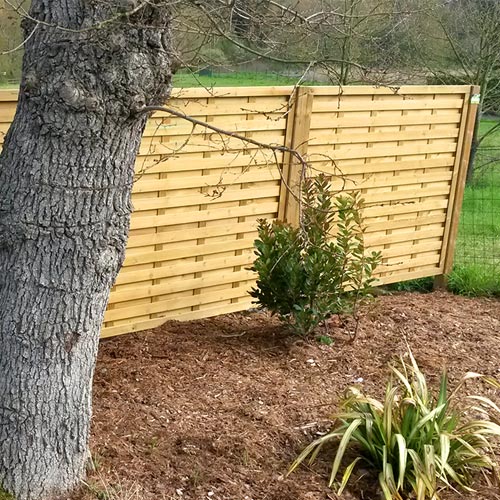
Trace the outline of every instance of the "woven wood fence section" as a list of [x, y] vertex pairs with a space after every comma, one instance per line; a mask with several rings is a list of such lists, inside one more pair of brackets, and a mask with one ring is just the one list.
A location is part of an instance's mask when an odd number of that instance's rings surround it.
[[[467, 86], [427, 86], [392, 89], [367, 87], [267, 87], [176, 90], [168, 106], [205, 122], [264, 143], [287, 146], [303, 153], [313, 169], [333, 174], [335, 188], [360, 191], [365, 201], [364, 218], [367, 227], [365, 241], [369, 248], [382, 251], [384, 261], [377, 271], [381, 284], [428, 276], [444, 275], [451, 267], [476, 108], [470, 99], [479, 89]], [[149, 120], [136, 164], [137, 179], [133, 194], [134, 211], [126, 259], [110, 298], [102, 335], [109, 336], [160, 326], [166, 319], [188, 320], [243, 310], [252, 306], [247, 292], [255, 277], [247, 268], [252, 264], [257, 218], [277, 218], [297, 223], [298, 207], [292, 192], [296, 190], [301, 166], [286, 153], [274, 152], [210, 130], [165, 113], [157, 113]], [[0, 91], [0, 132], [6, 132], [15, 110], [16, 92]]]

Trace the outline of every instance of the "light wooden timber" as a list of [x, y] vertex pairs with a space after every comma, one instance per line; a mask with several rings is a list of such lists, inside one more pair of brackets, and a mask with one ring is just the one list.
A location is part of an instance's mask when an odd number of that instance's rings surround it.
[[[362, 192], [365, 251], [381, 250], [383, 261], [377, 271], [378, 284], [445, 274], [451, 269], [476, 109], [469, 99], [480, 90], [471, 86], [321, 87], [251, 87], [200, 89], [175, 89], [167, 106], [217, 127], [276, 147], [274, 151], [235, 137], [226, 137], [201, 124], [196, 126], [163, 110], [152, 115], [147, 125], [135, 167], [136, 177], [132, 198], [134, 210], [126, 260], [112, 291], [102, 333], [105, 337], [157, 327], [169, 319], [183, 320], [203, 318], [250, 308], [253, 302], [246, 292], [255, 282], [255, 274], [250, 270], [254, 257], [253, 243], [259, 218], [280, 219], [297, 224], [300, 217], [297, 188], [301, 178], [301, 166], [289, 149], [297, 150], [308, 162], [310, 176], [323, 171], [330, 175], [333, 189]], [[16, 111], [17, 90], [0, 90], [0, 144]]]

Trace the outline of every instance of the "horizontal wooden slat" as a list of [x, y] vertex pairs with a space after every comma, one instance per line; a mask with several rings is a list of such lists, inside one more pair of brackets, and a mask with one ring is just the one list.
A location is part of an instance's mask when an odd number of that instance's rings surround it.
[[[175, 110], [179, 110], [188, 115], [195, 117], [205, 116], [242, 115], [260, 115], [264, 116], [269, 113], [277, 114], [280, 113], [285, 117], [288, 110], [288, 102], [287, 98], [266, 98], [262, 99], [257, 102], [247, 102], [246, 99], [236, 99], [232, 96], [225, 99], [221, 99], [215, 104], [206, 104], [196, 101], [191, 101], [187, 103], [181, 102], [171, 101], [169, 107]], [[153, 118], [166, 117], [173, 116], [167, 112], [160, 111], [154, 113]]]
[[[13, 120], [15, 113], [15, 107], [8, 109], [0, 110], [0, 122], [10, 122]], [[3, 141], [3, 135], [2, 137], [2, 143]]]
[[206, 88], [202, 87], [198, 88], [173, 88], [171, 96], [172, 99], [185, 99], [216, 98], [249, 97], [260, 96], [264, 97], [275, 96], [288, 96], [297, 89], [293, 86], [265, 86], [260, 87], [254, 86], [240, 87], [222, 87]]
[[169, 318], [181, 321], [194, 320], [202, 318], [206, 318], [234, 312], [244, 311], [255, 307], [250, 297], [246, 296], [238, 298], [238, 302], [234, 303], [226, 303], [215, 305], [212, 307], [204, 308], [201, 310], [188, 312], [184, 312], [177, 314], [169, 314]]
[[366, 174], [384, 172], [399, 172], [411, 170], [417, 170], [434, 168], [446, 166], [450, 167], [454, 165], [455, 161], [455, 157], [442, 157], [423, 159], [405, 159], [403, 156], [401, 160], [383, 161], [371, 161], [368, 165], [367, 163], [345, 164], [340, 160], [336, 162], [334, 167], [331, 160], [325, 160], [325, 156], [316, 155], [308, 157], [309, 162], [318, 170], [335, 173], [338, 175], [343, 175]]
[[239, 222], [236, 224], [224, 224], [225, 220], [221, 220], [221, 224], [205, 227], [199, 227], [191, 229], [187, 232], [185, 229], [167, 230], [162, 230], [167, 228], [159, 227], [160, 232], [139, 235], [133, 234], [129, 239], [128, 244], [128, 248], [132, 248], [186, 241], [196, 239], [200, 239], [221, 236], [226, 236], [246, 233], [255, 231], [257, 224], [257, 220], [252, 220], [248, 222]]
[[404, 281], [439, 275], [443, 273], [443, 268], [438, 266], [428, 266], [423, 269], [405, 272], [395, 272], [382, 277], [378, 277], [378, 285], [387, 284]]
[[418, 201], [402, 201], [398, 202], [397, 200], [394, 202], [389, 201], [389, 203], [380, 205], [366, 206], [362, 211], [364, 218], [369, 218], [389, 215], [408, 214], [419, 212], [424, 212], [430, 210], [443, 209], [448, 206], [448, 200], [442, 199], [435, 200], [431, 199], [432, 200]]
[[421, 240], [434, 237], [441, 237], [444, 233], [444, 227], [437, 227], [430, 229], [421, 229], [403, 232], [387, 234], [370, 233], [365, 236], [365, 244], [369, 247], [386, 244], [392, 244], [400, 242], [406, 242], [416, 240]]
[[417, 131], [405, 131], [393, 132], [375, 131], [355, 133], [334, 133], [330, 130], [325, 131], [321, 130], [315, 131], [309, 142], [310, 146], [319, 145], [328, 146], [361, 143], [370, 143], [385, 142], [404, 141], [442, 139], [454, 139], [458, 137], [459, 133], [459, 128], [455, 127], [451, 127], [445, 130], [436, 129]]
[[166, 322], [167, 318], [161, 317], [163, 318], [156, 318], [147, 320], [137, 321], [131, 321], [124, 325], [116, 326], [112, 326], [104, 327], [101, 331], [101, 338], [107, 338], [115, 336], [157, 328]]
[[400, 117], [395, 120], [394, 116], [380, 116], [372, 117], [368, 116], [364, 118], [356, 117], [345, 117], [327, 118], [322, 114], [313, 115], [311, 122], [311, 129], [338, 128], [350, 128], [358, 126], [371, 127], [394, 126], [395, 123], [400, 126], [409, 125], [453, 124], [460, 122], [461, 116], [459, 113], [451, 113], [449, 114], [443, 114], [423, 115], [419, 114], [407, 115]]
[[434, 254], [432, 255], [427, 255], [423, 257], [419, 257], [411, 259], [402, 259], [400, 262], [392, 264], [383, 264], [379, 265], [377, 269], [375, 274], [377, 275], [382, 273], [399, 271], [403, 270], [407, 270], [413, 268], [418, 268], [424, 266], [438, 266], [440, 259], [440, 254]]
[[441, 109], [457, 109], [463, 107], [463, 99], [429, 99], [423, 100], [405, 96], [396, 96], [386, 100], [373, 100], [369, 101], [361, 100], [357, 102], [330, 99], [326, 100], [316, 100], [313, 108], [313, 112], [321, 112], [336, 113], [341, 112], [364, 111], [406, 110]]
[[444, 196], [448, 195], [450, 190], [449, 186], [436, 188], [430, 187], [415, 189], [402, 189], [385, 193], [373, 193], [369, 191], [363, 195], [367, 209], [370, 205], [385, 202], [394, 202], [412, 199], [415, 198], [425, 198], [442, 195]]
[[[372, 86], [315, 86], [310, 88], [314, 95], [327, 95], [336, 96], [340, 94], [344, 96], [359, 95], [408, 95], [406, 96], [425, 94], [464, 94], [470, 92], [470, 85], [447, 86], [439, 85], [407, 85], [398, 87]], [[266, 96], [288, 96], [297, 90], [295, 86], [242, 86], [240, 87], [217, 87], [207, 88], [203, 87], [183, 88], [173, 88], [171, 96], [172, 100], [177, 99], [184, 100], [210, 98], [229, 98], [237, 96], [249, 97]], [[0, 94], [0, 101], [17, 101], [18, 89], [1, 89]]]
[[216, 253], [220, 253], [253, 248], [253, 242], [255, 238], [251, 237], [246, 239], [239, 239], [231, 241], [224, 241], [216, 243], [206, 243], [202, 245], [194, 245], [184, 248], [169, 249], [129, 255], [127, 256], [123, 265], [125, 267], [154, 262], [165, 262], [178, 259], [210, 255]]
[[[175, 136], [171, 140], [163, 142], [147, 140], [143, 141], [140, 146], [138, 155], [140, 160], [141, 157], [154, 155], [163, 155], [167, 157], [171, 155], [194, 153], [220, 153], [234, 151], [256, 151], [261, 149], [261, 146], [247, 142], [242, 138], [222, 136], [214, 134], [207, 139], [189, 136]], [[265, 131], [267, 132], [252, 132], [253, 138], [263, 144], [278, 145], [282, 145], [284, 139], [283, 132]]]
[[15, 103], [18, 99], [19, 91], [17, 87], [12, 89], [1, 89], [0, 92], [0, 101], [3, 102], [10, 101]]
[[380, 231], [398, 229], [417, 226], [423, 226], [433, 224], [444, 223], [446, 219], [446, 214], [444, 213], [438, 216], [428, 217], [420, 217], [408, 219], [389, 220], [378, 222], [372, 222], [367, 226], [366, 230], [366, 234]]
[[101, 337], [104, 338], [120, 335], [133, 332], [137, 332], [158, 327], [170, 320], [184, 321], [210, 317], [222, 314], [230, 313], [245, 310], [253, 306], [250, 298], [243, 297], [239, 299], [237, 303], [227, 303], [219, 304], [209, 308], [188, 312], [182, 312], [172, 311], [167, 313], [162, 317], [144, 321], [132, 321], [126, 325], [106, 327], [102, 331]]
[[[196, 295], [189, 297], [184, 297], [169, 299], [136, 306], [113, 309], [108, 309], [104, 316], [104, 321], [120, 320], [148, 314], [160, 314], [173, 309], [196, 306], [202, 304], [208, 304], [223, 300], [244, 297], [246, 293], [246, 287], [237, 287], [223, 290]], [[242, 285], [246, 285], [246, 282], [241, 282]]]
[[133, 200], [134, 212], [146, 211], [148, 210], [174, 208], [201, 205], [215, 206], [217, 203], [233, 201], [244, 201], [279, 196], [279, 185], [271, 185], [270, 187], [253, 189], [249, 188], [230, 191], [225, 191], [219, 196], [214, 197], [207, 193], [203, 193], [187, 196], [175, 196], [147, 199], [143, 199]]
[[320, 154], [324, 157], [329, 156], [334, 160], [364, 158], [403, 156], [426, 154], [455, 152], [457, 147], [455, 143], [447, 144], [404, 145], [375, 147], [351, 148], [336, 149], [320, 146], [310, 146], [308, 151], [309, 155]]
[[406, 258], [409, 256], [427, 252], [440, 250], [442, 246], [442, 241], [436, 238], [433, 240], [416, 240], [416, 244], [413, 240], [405, 241], [403, 245], [399, 245], [386, 248], [382, 245], [378, 246], [376, 245], [370, 247], [369, 251], [382, 251], [384, 259], [401, 257]]
[[209, 221], [251, 216], [257, 217], [261, 214], [265, 214], [277, 212], [278, 206], [277, 202], [268, 203], [255, 204], [238, 207], [215, 209], [211, 209], [175, 214], [175, 216], [169, 215], [160, 215], [149, 217], [138, 217], [131, 220], [131, 229], [171, 226], [193, 222]]
[[221, 272], [215, 276], [178, 280], [174, 283], [170, 283], [138, 287], [122, 291], [115, 291], [111, 293], [109, 303], [112, 304], [129, 301], [142, 298], [154, 297], [182, 291], [200, 289], [213, 286], [239, 282], [247, 282], [254, 279], [254, 272], [247, 270], [237, 271], [229, 270], [231, 271]]
[[137, 159], [135, 167], [136, 173], [166, 173], [194, 171], [240, 167], [246, 167], [265, 166], [274, 167], [283, 162], [283, 154], [278, 152], [275, 155], [271, 150], [255, 150], [250, 154], [244, 154], [247, 152], [237, 151], [236, 153], [224, 152], [217, 152], [212, 156], [208, 158], [204, 158], [197, 154], [194, 156], [187, 154], [174, 155], [165, 160], [161, 155], [151, 155], [148, 157], [141, 157]]
[[[409, 185], [425, 184], [430, 186], [433, 183], [451, 181], [453, 172], [449, 171], [447, 172], [441, 172], [437, 174], [427, 173], [417, 173], [410, 175], [399, 175], [390, 177], [377, 175], [368, 176], [366, 179], [351, 180], [348, 175], [332, 182], [332, 188], [342, 188], [345, 190], [352, 190], [369, 189], [385, 187], [399, 187]], [[427, 186], [421, 189], [427, 189]], [[393, 191], [395, 194], [399, 191]]]
[[[185, 120], [177, 119], [173, 124], [162, 124], [162, 120], [152, 117], [148, 123], [143, 135], [143, 142], [148, 142], [148, 139], [174, 136], [179, 135], [190, 135], [194, 136], [216, 134], [216, 133], [206, 127], [199, 125], [193, 128], [193, 125]], [[227, 131], [242, 134], [246, 132], [265, 131], [283, 131], [286, 127], [286, 118], [271, 120], [228, 120], [224, 127]]]
[[256, 171], [234, 173], [234, 172], [217, 175], [196, 176], [172, 180], [168, 179], [150, 180], [139, 180], [134, 186], [134, 193], [140, 193], [158, 191], [168, 191], [184, 189], [221, 186], [245, 183], [266, 181], [279, 179], [279, 173], [265, 167]]
[[155, 268], [136, 271], [128, 271], [125, 269], [120, 273], [116, 281], [116, 285], [131, 283], [137, 283], [164, 278], [198, 273], [199, 272], [221, 269], [233, 266], [250, 266], [254, 260], [254, 256], [253, 252], [248, 252], [241, 255], [234, 256], [195, 262], [174, 263]]

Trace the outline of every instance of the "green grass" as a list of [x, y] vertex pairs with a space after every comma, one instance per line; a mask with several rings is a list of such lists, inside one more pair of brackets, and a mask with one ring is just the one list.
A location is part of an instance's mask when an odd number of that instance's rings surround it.
[[[268, 72], [237, 72], [219, 73], [215, 72], [210, 76], [183, 71], [174, 75], [173, 82], [175, 88], [206, 87], [229, 87], [252, 86], [287, 86], [297, 84], [299, 78], [295, 77], [285, 76], [278, 73]], [[17, 88], [17, 86], [9, 83], [0, 83], [0, 89], [10, 89]], [[302, 84], [313, 85], [316, 83], [307, 81]]]
[[490, 271], [487, 266], [476, 264], [470, 264], [466, 265], [456, 265], [448, 278], [448, 288], [454, 293], [469, 296], [495, 296], [500, 297], [500, 271]]
[[[450, 289], [456, 293], [467, 295], [500, 295], [500, 129], [485, 139], [482, 148], [499, 148], [498, 150], [479, 150], [477, 158], [477, 169], [471, 183], [466, 187], [463, 204], [455, 255], [455, 267], [449, 278]], [[487, 119], [482, 121], [480, 131], [481, 135], [485, 133], [498, 123], [494, 120]], [[494, 158], [498, 154], [498, 161], [493, 161], [485, 167], [481, 167], [486, 156]]]
[[[289, 77], [274, 73], [269, 72], [263, 73], [240, 72], [228, 73], [213, 73], [212, 76], [201, 76], [197, 74], [183, 72], [175, 75], [173, 81], [174, 87], [178, 88], [201, 87], [227, 87], [250, 86], [281, 86], [294, 85], [298, 82], [298, 77]], [[306, 84], [312, 84], [310, 81]]]
[[18, 86], [11, 83], [4, 82], [0, 82], [0, 89], [11, 90], [17, 90]]

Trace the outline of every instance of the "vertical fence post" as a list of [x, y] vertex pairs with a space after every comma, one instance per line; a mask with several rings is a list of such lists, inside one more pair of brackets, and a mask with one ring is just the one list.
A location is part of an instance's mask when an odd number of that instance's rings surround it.
[[473, 139], [475, 122], [478, 106], [477, 97], [480, 92], [480, 86], [471, 86], [470, 91], [465, 97], [470, 101], [464, 105], [465, 121], [461, 125], [465, 127], [457, 153], [458, 165], [454, 168], [458, 168], [455, 185], [450, 197], [450, 204], [448, 207], [449, 216], [443, 242], [441, 263], [443, 271], [443, 274], [436, 277], [434, 282], [435, 288], [444, 288], [446, 285], [446, 277], [452, 270], [457, 237], [466, 182], [471, 149]]
[[[296, 89], [296, 95], [289, 118], [287, 126], [287, 146], [299, 152], [304, 158], [307, 153], [314, 93], [314, 89], [310, 87], [300, 87]], [[279, 218], [284, 221], [294, 225], [299, 224], [299, 214], [300, 184], [301, 174], [303, 166], [292, 154], [286, 153], [284, 159], [284, 164], [282, 186], [280, 194], [280, 205]]]
[[[290, 165], [292, 156], [288, 151], [283, 154], [281, 173], [278, 210], [278, 214], [277, 219], [281, 221], [286, 221], [286, 216], [288, 196], [288, 186], [290, 171]], [[284, 142], [284, 146], [291, 149], [293, 146], [293, 136], [297, 106], [299, 92], [301, 91], [301, 87], [297, 88], [294, 88], [289, 96], [288, 111]]]

